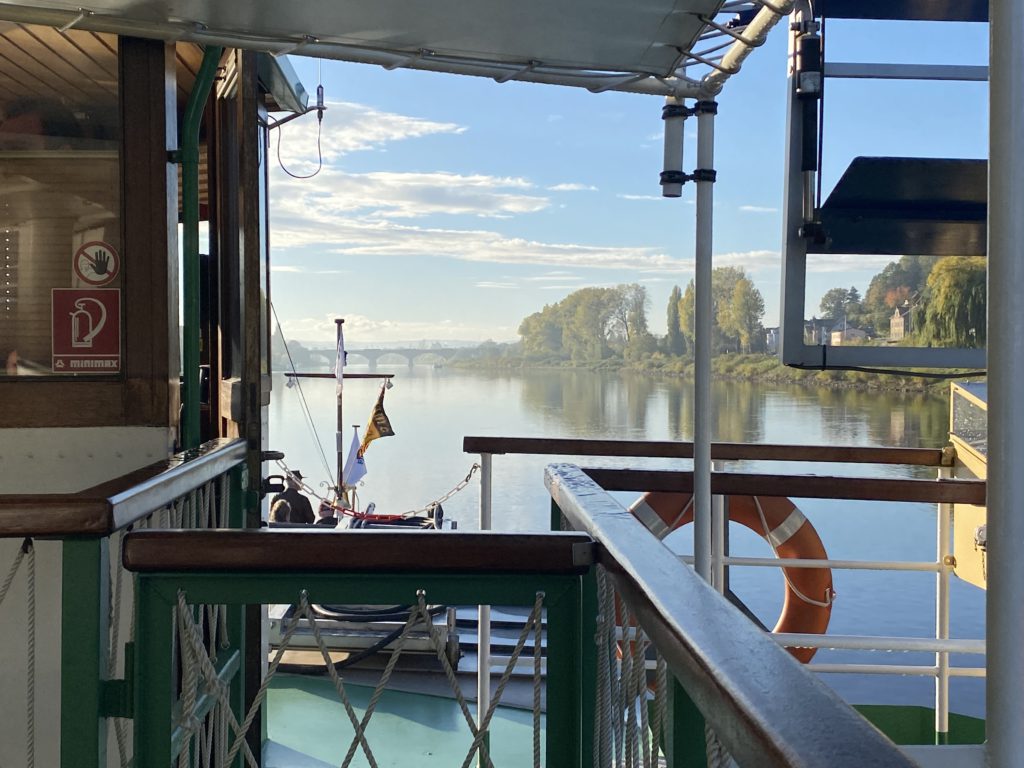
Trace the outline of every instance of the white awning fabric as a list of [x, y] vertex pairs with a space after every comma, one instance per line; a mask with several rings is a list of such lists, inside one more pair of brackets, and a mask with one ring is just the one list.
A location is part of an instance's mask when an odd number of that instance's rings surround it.
[[[699, 81], [686, 75], [690, 66], [715, 68], [729, 47], [743, 43], [744, 24], [726, 32], [710, 22], [724, 23], [736, 12], [773, 16], [773, 24], [792, 2], [697, 0], [306, 0], [283, 2], [279, 0], [159, 0], [92, 0], [84, 7], [81, 0], [39, 0], [17, 3], [0, 0], [0, 19], [189, 42], [215, 44], [411, 68], [586, 87], [595, 90], [624, 90], [672, 95], [699, 95]], [[707, 56], [690, 57], [700, 46], [710, 51]]]

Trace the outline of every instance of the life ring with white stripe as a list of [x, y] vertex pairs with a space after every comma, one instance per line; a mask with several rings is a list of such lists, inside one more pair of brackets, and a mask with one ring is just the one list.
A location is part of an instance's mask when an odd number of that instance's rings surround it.
[[[764, 538], [772, 547], [778, 558], [789, 559], [827, 559], [827, 553], [816, 530], [802, 512], [787, 497], [749, 496], [728, 496], [728, 512], [730, 521], [741, 524]], [[824, 634], [828, 628], [834, 596], [831, 568], [825, 566], [813, 568], [784, 567], [785, 593], [783, 608], [773, 633]], [[661, 540], [678, 528], [693, 522], [693, 500], [690, 494], [670, 492], [647, 492], [629, 507], [629, 511]], [[789, 653], [803, 663], [808, 663], [817, 651], [813, 648], [788, 648]]]

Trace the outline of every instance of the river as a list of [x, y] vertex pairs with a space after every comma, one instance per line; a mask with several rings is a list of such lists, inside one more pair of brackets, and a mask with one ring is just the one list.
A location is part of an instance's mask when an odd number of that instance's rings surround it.
[[[362, 503], [375, 502], [379, 513], [414, 510], [450, 491], [466, 475], [478, 457], [461, 452], [465, 435], [660, 440], [692, 440], [692, 384], [671, 379], [624, 373], [537, 370], [501, 372], [381, 365], [378, 372], [396, 374], [384, 403], [396, 436], [375, 440], [366, 453], [367, 474], [358, 492]], [[947, 443], [948, 401], [931, 394], [766, 386], [747, 382], [717, 382], [713, 387], [715, 441], [830, 445], [940, 447]], [[831, 558], [933, 560], [935, 555], [935, 506], [805, 499], [796, 501], [816, 527]], [[836, 597], [830, 633], [926, 636], [934, 632], [934, 573], [834, 571]], [[625, 460], [513, 455], [493, 457], [494, 528], [502, 530], [542, 530], [548, 525], [550, 501], [543, 484], [543, 467], [552, 461], [572, 461], [587, 466], [625, 466]], [[312, 483], [327, 481], [328, 471], [304, 419], [297, 388], [287, 388], [282, 377], [275, 377], [269, 417], [272, 449], [285, 451], [289, 467], [302, 470]], [[823, 677], [851, 702], [933, 705], [932, 678], [832, 674]], [[782, 603], [783, 581], [778, 569], [732, 568], [731, 587], [768, 626], [773, 626]], [[726, 468], [746, 471], [884, 477], [934, 477], [934, 471], [924, 468], [733, 462]], [[301, 385], [330, 467], [335, 463], [335, 386], [332, 380], [305, 379]], [[951, 637], [984, 637], [984, 592], [953, 577]], [[375, 380], [349, 379], [345, 385], [345, 421], [363, 429], [381, 385]], [[445, 515], [465, 531], [477, 528], [479, 482], [475, 476], [470, 486], [444, 504]], [[866, 663], [933, 664], [934, 655], [822, 651], [815, 662], [861, 661]], [[954, 677], [951, 683], [952, 711], [983, 717], [984, 682]], [[771, 556], [770, 547], [757, 536], [734, 524], [730, 536], [731, 551], [736, 555]], [[684, 468], [689, 462], [654, 460], [630, 460], [633, 467]], [[678, 532], [671, 543], [681, 552], [689, 547], [685, 532]], [[953, 657], [952, 664], [978, 665], [979, 657]], [[343, 436], [346, 452], [353, 433], [350, 425]], [[619, 495], [625, 505], [632, 497]]]

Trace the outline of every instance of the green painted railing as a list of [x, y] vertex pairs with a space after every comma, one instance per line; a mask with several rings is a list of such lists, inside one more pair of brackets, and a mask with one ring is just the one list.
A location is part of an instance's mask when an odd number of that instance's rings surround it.
[[[581, 718], [586, 671], [583, 634], [584, 582], [590, 572], [589, 538], [574, 534], [517, 535], [488, 533], [386, 531], [267, 530], [230, 532], [138, 532], [125, 538], [124, 559], [127, 568], [136, 570], [136, 605], [139, 640], [135, 653], [135, 766], [168, 768], [176, 758], [181, 739], [173, 724], [179, 686], [175, 671], [174, 616], [180, 592], [190, 605], [234, 605], [296, 603], [303, 592], [312, 604], [413, 604], [421, 591], [432, 604], [532, 606], [541, 592], [546, 613], [546, 720], [545, 765], [551, 768], [582, 768], [585, 726]], [[236, 635], [230, 647], [217, 653], [227, 659], [243, 650]], [[243, 722], [245, 712], [235, 709], [236, 720]], [[241, 675], [232, 676], [232, 685], [240, 685]]]
[[[204, 492], [219, 502], [222, 494], [227, 494], [229, 527], [241, 527], [246, 448], [246, 441], [219, 439], [80, 493], [0, 496], [0, 538], [60, 539], [62, 548], [60, 624], [61, 630], [60, 685], [60, 759], [62, 768], [99, 768], [107, 766], [109, 718], [131, 718], [133, 713], [132, 648], [126, 625], [119, 633], [115, 657], [126, 673], [122, 678], [112, 677], [110, 665], [112, 633], [111, 597], [119, 597], [111, 582], [128, 581], [115, 557], [122, 533], [131, 526], [148, 525], [153, 514]], [[133, 608], [130, 603], [123, 607], [121, 617], [130, 616]], [[40, 606], [40, 613], [53, 613], [53, 606]]]

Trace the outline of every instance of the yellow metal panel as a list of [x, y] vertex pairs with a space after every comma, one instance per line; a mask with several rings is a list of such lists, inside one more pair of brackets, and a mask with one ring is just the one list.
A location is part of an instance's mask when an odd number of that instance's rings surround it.
[[986, 568], [986, 551], [975, 544], [975, 535], [978, 528], [987, 522], [987, 508], [979, 506], [957, 504], [953, 506], [954, 526], [954, 545], [953, 550], [956, 563], [954, 570], [955, 575], [967, 582], [984, 589], [987, 585]]

